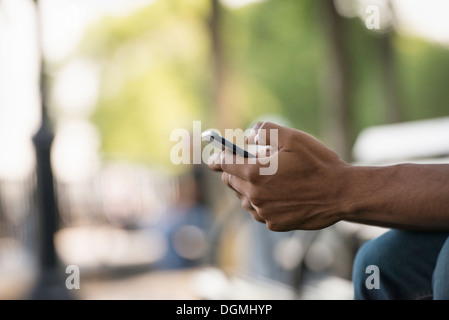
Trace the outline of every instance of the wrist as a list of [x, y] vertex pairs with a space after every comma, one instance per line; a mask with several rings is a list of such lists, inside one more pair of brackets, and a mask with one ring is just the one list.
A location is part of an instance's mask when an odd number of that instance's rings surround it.
[[388, 191], [388, 182], [395, 172], [395, 166], [376, 167], [349, 165], [344, 170], [344, 175], [341, 180], [341, 201], [340, 220], [367, 222], [373, 221], [380, 218], [376, 213], [388, 214], [388, 208], [384, 207], [386, 199], [392, 194]]

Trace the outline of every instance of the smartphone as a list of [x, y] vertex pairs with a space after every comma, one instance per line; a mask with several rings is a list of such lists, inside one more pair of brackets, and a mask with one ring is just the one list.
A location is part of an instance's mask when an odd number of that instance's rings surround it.
[[223, 146], [224, 147], [230, 150], [235, 154], [239, 155], [246, 158], [255, 158], [255, 156], [244, 149], [238, 146], [232, 142], [226, 139], [214, 131], [210, 130], [209, 130], [202, 133], [202, 140], [205, 141], [212, 143], [214, 146], [222, 150], [223, 150]]

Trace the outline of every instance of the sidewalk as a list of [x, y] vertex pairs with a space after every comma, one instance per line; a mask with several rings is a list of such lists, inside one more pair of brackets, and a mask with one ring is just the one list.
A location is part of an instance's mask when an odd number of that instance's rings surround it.
[[128, 299], [139, 300], [143, 299], [148, 300], [160, 299], [165, 300], [190, 300], [213, 299], [224, 300], [231, 299], [238, 300], [242, 299], [257, 300], [269, 299], [273, 300], [280, 299], [294, 299], [294, 293], [292, 289], [284, 285], [270, 281], [264, 281], [237, 274], [226, 274], [221, 270], [210, 267], [203, 267], [194, 269], [155, 271], [150, 271], [140, 274], [114, 279], [89, 279], [81, 280], [80, 288], [76, 293], [79, 299], [96, 300], [107, 300], [112, 299], [119, 300]]

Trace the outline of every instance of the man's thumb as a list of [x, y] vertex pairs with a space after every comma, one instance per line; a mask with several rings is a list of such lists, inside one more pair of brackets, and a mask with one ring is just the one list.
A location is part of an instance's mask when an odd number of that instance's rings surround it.
[[252, 132], [248, 137], [248, 144], [254, 144], [270, 146], [271, 149], [277, 149], [281, 147], [279, 139], [279, 131], [285, 130], [285, 128], [277, 124], [270, 122], [263, 122], [262, 124], [258, 124], [254, 127]]

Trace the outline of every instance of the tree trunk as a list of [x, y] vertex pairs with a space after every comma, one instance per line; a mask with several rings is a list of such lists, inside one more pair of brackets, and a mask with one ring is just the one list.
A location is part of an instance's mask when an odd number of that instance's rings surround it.
[[213, 112], [212, 117], [212, 122], [214, 126], [220, 129], [226, 128], [226, 127], [230, 122], [230, 116], [229, 111], [226, 105], [225, 74], [225, 64], [223, 54], [221, 31], [221, 11], [222, 9], [218, 0], [211, 0], [210, 30], [212, 69], [212, 86], [211, 90], [212, 102], [212, 108]]
[[328, 53], [324, 67], [323, 91], [324, 112], [323, 116], [324, 138], [328, 146], [338, 153], [341, 158], [347, 161], [351, 161], [351, 150], [353, 134], [352, 98], [351, 92], [350, 59], [345, 41], [347, 41], [348, 34], [345, 30], [345, 19], [339, 15], [335, 8], [332, 0], [323, 0], [322, 5], [323, 21]]
[[[401, 103], [399, 85], [397, 75], [395, 51], [392, 43], [395, 35], [394, 30], [390, 30], [379, 38], [379, 55], [381, 60], [382, 70], [382, 82], [384, 85], [383, 89], [386, 114], [385, 113], [386, 122], [393, 123], [404, 121], [404, 118]], [[392, 24], [394, 27], [395, 13], [390, 0], [387, 5], [393, 20]]]

